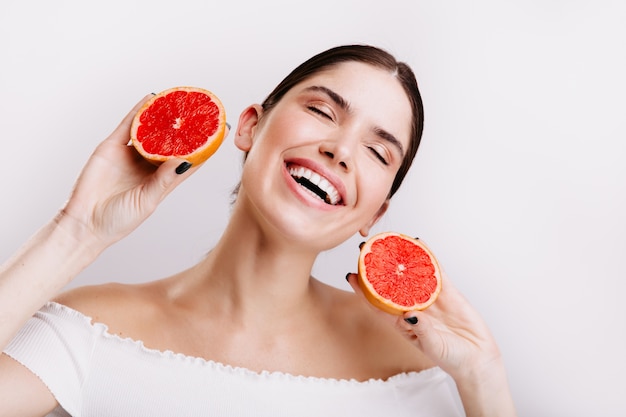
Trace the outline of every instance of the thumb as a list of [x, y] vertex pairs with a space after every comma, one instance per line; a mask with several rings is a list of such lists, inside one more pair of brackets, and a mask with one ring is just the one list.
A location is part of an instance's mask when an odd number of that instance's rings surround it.
[[[183, 159], [177, 158], [173, 158], [165, 161], [161, 164], [145, 186], [145, 197], [156, 205], [161, 201], [177, 186], [201, 165], [193, 167], [191, 163]], [[226, 123], [226, 130], [224, 136], [225, 139], [230, 132], [231, 127], [229, 123]], [[148, 96], [144, 101], [150, 97]], [[138, 106], [142, 103], [140, 102]]]
[[155, 205], [162, 201], [170, 192], [192, 173], [196, 169], [191, 169], [193, 164], [181, 159], [171, 159], [162, 163], [150, 178], [144, 187], [144, 198]]
[[445, 350], [445, 344], [440, 334], [436, 330], [430, 317], [426, 314], [420, 311], [412, 311], [406, 313], [398, 319], [398, 323], [417, 347], [428, 356], [432, 358], [440, 358]]

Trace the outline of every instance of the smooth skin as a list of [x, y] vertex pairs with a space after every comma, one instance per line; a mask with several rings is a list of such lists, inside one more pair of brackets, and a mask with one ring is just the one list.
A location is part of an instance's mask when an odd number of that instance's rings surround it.
[[[215, 248], [198, 264], [171, 277], [140, 285], [112, 284], [78, 288], [63, 294], [57, 293], [108, 247], [134, 230], [180, 182], [193, 173], [198, 166], [180, 175], [174, 174], [180, 160], [170, 161], [155, 169], [127, 146], [130, 123], [141, 102], [129, 113], [117, 129], [95, 149], [63, 210], [0, 268], [0, 341], [4, 347], [19, 328], [47, 300], [54, 299], [107, 325], [111, 333], [143, 341], [148, 348], [173, 351], [259, 371], [264, 370], [330, 378], [385, 379], [400, 372], [424, 370], [438, 364], [455, 379], [468, 416], [515, 416], [500, 352], [482, 319], [446, 277], [438, 301], [426, 311], [406, 313], [419, 319], [415, 325], [376, 310], [366, 302], [352, 273], [347, 277], [355, 293], [339, 290], [309, 276], [318, 252], [334, 247], [356, 233], [366, 236], [388, 207], [387, 195], [409, 140], [411, 115], [406, 96], [396, 79], [387, 72], [365, 64], [349, 62], [322, 72], [292, 88], [270, 113], [264, 114], [260, 106], [252, 105], [241, 113], [234, 140], [237, 147], [248, 154], [231, 219]], [[0, 356], [0, 404], [10, 404], [13, 409], [0, 411], [0, 415], [43, 415], [58, 404], [40, 380], [6, 355]], [[341, 193], [341, 203], [332, 207], [304, 190], [287, 174], [286, 166], [293, 164], [312, 167], [331, 179]], [[338, 102], [333, 94], [340, 96], [346, 103]]]

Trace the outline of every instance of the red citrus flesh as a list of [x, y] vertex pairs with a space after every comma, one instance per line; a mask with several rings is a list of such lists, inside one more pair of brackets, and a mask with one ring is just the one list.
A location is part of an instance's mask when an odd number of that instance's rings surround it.
[[394, 232], [384, 232], [374, 236], [362, 245], [360, 253], [358, 267], [359, 283], [367, 298], [372, 304], [386, 312], [393, 314], [400, 315], [407, 311], [425, 309], [435, 301], [441, 289], [441, 273], [438, 262], [428, 247], [418, 239]]
[[223, 105], [215, 95], [207, 90], [194, 87], [174, 87], [156, 95], [143, 105], [134, 118], [131, 128], [131, 139], [134, 146], [145, 159], [157, 164], [171, 158], [183, 158], [195, 165], [200, 164], [205, 161], [218, 149], [222, 142], [225, 134], [226, 116]]

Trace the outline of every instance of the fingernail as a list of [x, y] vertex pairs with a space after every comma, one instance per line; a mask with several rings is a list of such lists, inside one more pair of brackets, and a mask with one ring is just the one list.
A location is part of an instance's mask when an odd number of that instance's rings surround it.
[[406, 322], [412, 325], [413, 325], [417, 324], [418, 320], [417, 317], [413, 316], [412, 317], [408, 317], [404, 319]]
[[359, 244], [359, 249], [363, 249], [362, 248], [365, 243], [364, 241]]
[[192, 165], [191, 163], [184, 161], [186, 162], [181, 163], [175, 170], [176, 174], [182, 174], [188, 170]]
[[150, 94], [154, 96], [157, 94], [153, 92]]
[[230, 130], [231, 129], [231, 125], [227, 122], [226, 123], [226, 127]]
[[347, 273], [345, 277], [346, 281], [350, 282], [349, 281], [349, 278], [351, 274], [352, 273]]

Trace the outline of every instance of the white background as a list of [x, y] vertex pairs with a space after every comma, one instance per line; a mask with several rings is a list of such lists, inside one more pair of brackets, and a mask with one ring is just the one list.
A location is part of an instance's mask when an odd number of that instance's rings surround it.
[[[285, 74], [304, 59], [328, 47], [345, 43], [372, 43], [386, 48], [413, 66], [420, 83], [426, 110], [425, 136], [412, 173], [392, 203], [392, 209], [375, 231], [391, 229], [422, 237], [435, 251], [447, 272], [487, 320], [502, 348], [519, 416], [625, 416], [626, 279], [626, 4], [617, 0], [421, 1], [397, 0], [239, 1], [30, 1], [4, 0], [0, 6], [0, 261], [6, 258], [61, 206], [87, 156], [143, 95], [177, 85], [193, 85], [210, 89], [223, 99], [232, 124], [246, 105], [260, 101]], [[229, 139], [210, 162], [171, 195], [148, 221], [129, 237], [104, 253], [73, 285], [114, 281], [137, 282], [163, 277], [196, 262], [216, 241], [228, 216], [230, 192], [240, 172], [240, 156]], [[335, 250], [322, 255], [314, 273], [325, 281], [346, 289], [344, 273], [356, 270], [358, 236]]]

